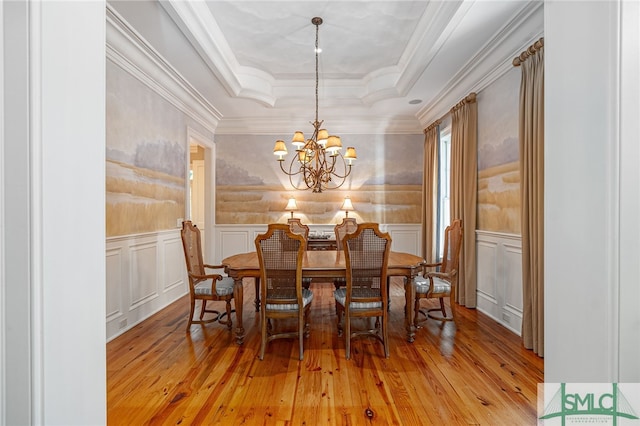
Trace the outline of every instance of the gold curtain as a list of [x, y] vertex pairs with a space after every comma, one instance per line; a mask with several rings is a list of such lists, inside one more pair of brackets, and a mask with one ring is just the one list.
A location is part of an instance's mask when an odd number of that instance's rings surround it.
[[424, 154], [423, 188], [422, 195], [422, 209], [423, 213], [422, 222], [422, 256], [427, 262], [434, 263], [436, 251], [436, 241], [435, 234], [437, 226], [438, 182], [438, 176], [439, 172], [438, 165], [439, 133], [439, 129], [440, 119], [425, 129]]
[[458, 287], [456, 291], [456, 301], [460, 304], [469, 308], [476, 308], [476, 240], [475, 236], [476, 226], [477, 192], [477, 111], [476, 94], [472, 93], [451, 109], [452, 122], [451, 145], [451, 185], [450, 192], [451, 200], [450, 204], [451, 221], [461, 218], [463, 227], [463, 240], [458, 271]]
[[521, 66], [522, 75], [521, 80], [519, 118], [520, 165], [521, 192], [522, 255], [523, 309], [522, 336], [524, 346], [540, 356], [544, 356], [544, 146], [544, 76], [543, 39], [541, 39], [514, 60], [514, 66]]

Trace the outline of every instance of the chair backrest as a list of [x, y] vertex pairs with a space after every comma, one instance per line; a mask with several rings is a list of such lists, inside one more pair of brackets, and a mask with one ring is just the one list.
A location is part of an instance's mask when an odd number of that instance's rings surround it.
[[255, 242], [261, 273], [261, 299], [263, 303], [278, 304], [298, 303], [298, 300], [302, 300], [302, 263], [306, 248], [306, 242], [302, 236], [291, 231], [289, 224], [269, 224], [267, 232], [256, 237]]
[[335, 225], [334, 230], [336, 241], [337, 251], [343, 250], [343, 245], [342, 241], [345, 235], [354, 232], [357, 228], [357, 223], [355, 218], [343, 218], [342, 223]]
[[307, 225], [301, 223], [300, 219], [296, 218], [289, 218], [288, 223], [290, 228], [293, 233], [303, 236], [305, 241], [305, 250], [306, 248], [306, 243], [308, 240], [310, 230]]
[[389, 234], [381, 232], [377, 223], [363, 223], [358, 225], [356, 231], [345, 236], [343, 240], [345, 255], [347, 279], [347, 304], [351, 302], [360, 302], [365, 303], [369, 302], [384, 301], [388, 300], [386, 281], [388, 260], [391, 247], [391, 238]]
[[444, 250], [441, 268], [440, 271], [447, 273], [455, 269], [457, 270], [459, 261], [459, 255], [461, 250], [463, 230], [462, 225], [462, 220], [456, 219], [445, 229], [444, 242]]
[[195, 224], [188, 220], [183, 222], [181, 235], [187, 270], [190, 275], [205, 275], [203, 256], [201, 248], [201, 238], [200, 231]]

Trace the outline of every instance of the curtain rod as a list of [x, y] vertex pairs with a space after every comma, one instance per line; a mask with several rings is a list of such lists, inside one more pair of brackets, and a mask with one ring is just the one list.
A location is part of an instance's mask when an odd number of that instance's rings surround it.
[[520, 66], [526, 59], [536, 53], [537, 51], [542, 49], [544, 45], [544, 38], [542, 37], [535, 42], [527, 49], [520, 54], [520, 55], [513, 59], [513, 65], [516, 67]]
[[434, 121], [434, 122], [422, 131], [425, 134], [430, 130], [436, 126], [440, 125], [447, 115], [453, 112], [458, 109], [462, 106], [467, 103], [471, 103], [476, 102], [476, 98], [477, 94], [474, 92], [472, 92], [464, 98], [450, 109], [451, 110], [440, 118]]
[[477, 96], [475, 92], [472, 92], [453, 107], [451, 108], [450, 112], [452, 113], [463, 106], [464, 105], [468, 103], [472, 103], [476, 102], [476, 96]]
[[424, 129], [423, 133], [426, 134], [433, 129], [440, 125], [442, 121], [443, 120], [439, 119], [435, 121], [430, 125], [426, 128]]

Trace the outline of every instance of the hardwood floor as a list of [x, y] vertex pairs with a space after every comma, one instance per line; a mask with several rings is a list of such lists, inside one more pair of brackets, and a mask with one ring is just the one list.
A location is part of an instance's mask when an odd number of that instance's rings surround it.
[[258, 425], [441, 425], [464, 424], [497, 425], [536, 425], [536, 384], [543, 381], [543, 360], [522, 347], [519, 337], [479, 312], [458, 307], [456, 324], [429, 320], [418, 330], [415, 343], [406, 343], [403, 322], [404, 292], [399, 279], [391, 285], [390, 342], [391, 358], [385, 360], [381, 343], [370, 338], [352, 341], [352, 360], [345, 360], [345, 342], [337, 334], [332, 283], [313, 283], [314, 298], [311, 309], [311, 336], [305, 340], [304, 361], [298, 361], [297, 340], [278, 340], [268, 344], [264, 362], [258, 359], [260, 343], [259, 320], [253, 308], [253, 283], [245, 283], [245, 328], [247, 333], [243, 347], [236, 345], [232, 334], [223, 324], [193, 325], [190, 335], [185, 333], [188, 300], [186, 296], [107, 344], [107, 417], [109, 425], [183, 424]]

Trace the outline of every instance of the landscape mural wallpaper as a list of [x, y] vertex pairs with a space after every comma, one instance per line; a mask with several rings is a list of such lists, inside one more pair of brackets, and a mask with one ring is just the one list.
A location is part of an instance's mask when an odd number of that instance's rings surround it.
[[186, 130], [188, 125], [195, 125], [187, 120], [184, 114], [132, 76], [107, 60], [106, 145], [106, 237], [135, 234], [175, 228], [178, 219], [185, 216]]
[[421, 203], [422, 163], [424, 135], [341, 135], [343, 147], [355, 146], [358, 157], [350, 176], [341, 188], [317, 193], [294, 190], [287, 176], [282, 172], [272, 150], [276, 139], [286, 140], [289, 153], [285, 160], [286, 167], [295, 153], [290, 143], [291, 135], [216, 135], [216, 224], [260, 224], [286, 221], [291, 212], [283, 211], [290, 196], [295, 196], [299, 210], [293, 214], [307, 224], [328, 224], [339, 223], [345, 215], [340, 209], [345, 196], [350, 196], [356, 210], [348, 214], [361, 222], [398, 223], [421, 223]]
[[520, 69], [512, 67], [508, 72], [485, 89], [479, 94], [478, 109], [478, 229], [483, 230], [521, 235], [519, 145], [518, 137]]

